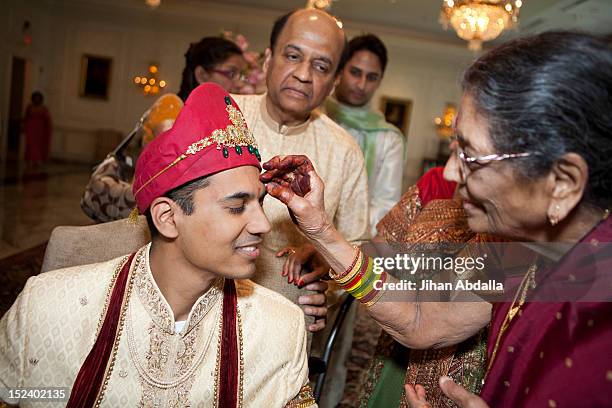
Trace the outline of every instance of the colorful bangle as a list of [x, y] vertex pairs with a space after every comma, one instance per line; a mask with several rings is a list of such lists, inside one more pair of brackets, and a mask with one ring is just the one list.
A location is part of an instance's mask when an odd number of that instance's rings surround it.
[[330, 275], [334, 280], [339, 281], [344, 279], [347, 275], [351, 275], [351, 271], [352, 273], [359, 262], [362, 258], [362, 253], [360, 249], [358, 247], [354, 246], [356, 250], [356, 251], [355, 257], [350, 267], [340, 274], [336, 274], [335, 271], [332, 275], [330, 272]]
[[[380, 290], [375, 288], [372, 284], [373, 290], [371, 291], [365, 296], [361, 299], [360, 298], [360, 302], [367, 306], [371, 304], [377, 300], [381, 296], [383, 291], [382, 286]], [[384, 272], [380, 275], [379, 281], [381, 282], [381, 285], [385, 283], [387, 279], [387, 274], [388, 273]]]
[[367, 257], [362, 264], [361, 268], [355, 276], [348, 282], [342, 285], [344, 289], [350, 292], [351, 291], [357, 288], [357, 286], [363, 277], [369, 267], [371, 262], [371, 258]]
[[347, 290], [350, 293], [355, 297], [358, 298], [362, 297], [363, 293], [368, 291], [368, 283], [372, 280], [373, 270], [373, 264], [368, 262], [368, 267], [363, 275], [359, 280], [354, 286]]
[[366, 273], [359, 284], [352, 290], [348, 292], [358, 299], [363, 298], [368, 293], [373, 290], [373, 285], [374, 281], [378, 279], [378, 275], [373, 272], [373, 263], [371, 263]]
[[366, 307], [370, 307], [376, 303], [381, 299], [385, 292], [384, 290], [380, 290], [373, 299], [367, 302], [363, 302], [362, 304]]

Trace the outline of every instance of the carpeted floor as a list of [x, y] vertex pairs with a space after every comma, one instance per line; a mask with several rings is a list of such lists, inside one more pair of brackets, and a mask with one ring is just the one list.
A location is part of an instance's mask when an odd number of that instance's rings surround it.
[[363, 306], [359, 304], [354, 325], [354, 332], [351, 352], [347, 364], [347, 378], [343, 398], [336, 408], [353, 408], [358, 406], [358, 400], [361, 390], [362, 378], [369, 366], [369, 362], [376, 348], [378, 338], [381, 332], [381, 329], [368, 314]]
[[28, 278], [32, 276], [37, 275], [40, 271], [47, 243], [45, 243], [0, 260], [0, 316], [3, 316], [13, 303], [25, 285]]

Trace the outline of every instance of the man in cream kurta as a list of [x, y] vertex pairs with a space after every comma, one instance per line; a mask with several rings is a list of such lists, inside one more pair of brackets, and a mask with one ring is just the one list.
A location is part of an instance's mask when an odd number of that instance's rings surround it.
[[[305, 9], [291, 12], [277, 19], [272, 30], [270, 45], [265, 54], [265, 61], [267, 93], [263, 95], [234, 95], [259, 144], [262, 160], [266, 161], [277, 155], [300, 154], [307, 155], [325, 183], [325, 200], [326, 210], [336, 227], [349, 241], [356, 242], [369, 238], [367, 180], [363, 157], [359, 147], [349, 134], [317, 109], [331, 91], [340, 67], [345, 36], [337, 21], [331, 15], [319, 10]], [[255, 281], [284, 295], [295, 303], [310, 304], [305, 309], [307, 315], [318, 315], [313, 304], [304, 295], [309, 292], [286, 283], [281, 274], [285, 258], [276, 257], [276, 253], [288, 246], [298, 248], [307, 242], [292, 223], [286, 208], [275, 200], [265, 200], [264, 208], [273, 228], [264, 239], [257, 265]]]
[[[140, 250], [135, 258], [134, 282], [115, 362], [102, 405], [106, 407], [213, 407], [215, 399], [215, 375], [220, 332], [219, 328], [223, 286], [221, 277], [194, 305], [181, 330], [177, 330], [172, 311], [160, 291], [150, 271], [147, 245]], [[18, 299], [0, 322], [0, 388], [5, 390], [28, 387], [55, 387], [70, 388], [96, 337], [99, 321], [107, 299], [112, 278], [125, 257], [102, 263], [48, 272], [29, 279]], [[302, 386], [308, 381], [304, 316], [301, 310], [283, 297], [248, 280], [236, 281], [243, 336], [243, 403], [245, 407], [283, 407], [298, 395]], [[20, 407], [65, 407], [66, 401], [45, 403], [22, 400]], [[0, 395], [0, 399], [17, 404], [5, 395]]]
[[[346, 239], [357, 244], [369, 238], [369, 218], [367, 178], [362, 151], [353, 138], [318, 109], [332, 90], [341, 66], [346, 39], [338, 21], [321, 10], [305, 9], [289, 13], [275, 21], [265, 59], [267, 93], [263, 95], [240, 95], [235, 97], [260, 146], [261, 158], [266, 161], [277, 155], [299, 154], [308, 157], [325, 184], [325, 207], [328, 216]], [[255, 281], [282, 294], [292, 301], [304, 306], [310, 331], [321, 330], [327, 310], [316, 306], [311, 292], [305, 290], [320, 284], [318, 273], [307, 273], [308, 278], [302, 277], [303, 288], [287, 284], [281, 275], [286, 259], [275, 256], [279, 251], [289, 246], [302, 251], [310, 245], [293, 224], [285, 206], [276, 200], [264, 200], [264, 208], [271, 224], [271, 231], [264, 238], [258, 260]], [[330, 363], [327, 389], [342, 393], [346, 370], [342, 368], [349, 352], [352, 339], [352, 325], [346, 323], [335, 346], [345, 346], [334, 352], [338, 361]], [[328, 316], [333, 320], [343, 291], [331, 287], [327, 292], [330, 309]], [[331, 324], [313, 340], [313, 354], [321, 357]], [[320, 317], [312, 323], [311, 316]], [[324, 268], [319, 268], [324, 274], [328, 271]], [[322, 400], [327, 399], [323, 391]]]

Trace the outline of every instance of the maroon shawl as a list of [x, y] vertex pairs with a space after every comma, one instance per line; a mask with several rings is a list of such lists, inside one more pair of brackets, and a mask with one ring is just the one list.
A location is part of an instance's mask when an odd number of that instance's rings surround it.
[[82, 366], [73, 385], [67, 408], [74, 408], [93, 407], [97, 399], [108, 370], [112, 370], [112, 367], [107, 367], [115, 344], [119, 339], [117, 333], [124, 303], [124, 296], [128, 282], [130, 267], [135, 256], [134, 252], [125, 263], [116, 278], [103, 323], [95, 343]]
[[[495, 358], [486, 379], [481, 395], [491, 407], [599, 407], [610, 406], [612, 395], [612, 303], [598, 302], [528, 302], [523, 306], [521, 315], [515, 316], [501, 339]], [[593, 267], [584, 261], [584, 257], [571, 256], [574, 250], [568, 253], [545, 278], [563, 280], [570, 274], [578, 277], [591, 274]], [[510, 307], [510, 303], [499, 303], [494, 305], [488, 348], [488, 358], [490, 359], [504, 319]], [[593, 243], [593, 249], [597, 250], [596, 243], [612, 242], [612, 217], [609, 217], [583, 238], [581, 243]], [[612, 259], [606, 254], [598, 267], [612, 272]], [[612, 293], [611, 281], [607, 279], [597, 283]], [[535, 292], [540, 288], [539, 282]], [[609, 246], [601, 251], [609, 250]]]

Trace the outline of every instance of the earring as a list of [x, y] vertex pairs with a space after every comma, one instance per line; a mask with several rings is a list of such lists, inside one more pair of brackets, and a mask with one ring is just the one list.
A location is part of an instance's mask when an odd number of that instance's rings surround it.
[[560, 211], [560, 207], [557, 203], [557, 205], [555, 205], [554, 213], [553, 215], [549, 215], [548, 218], [550, 225], [553, 226], [557, 225], [559, 221], [559, 215], [558, 215]]

